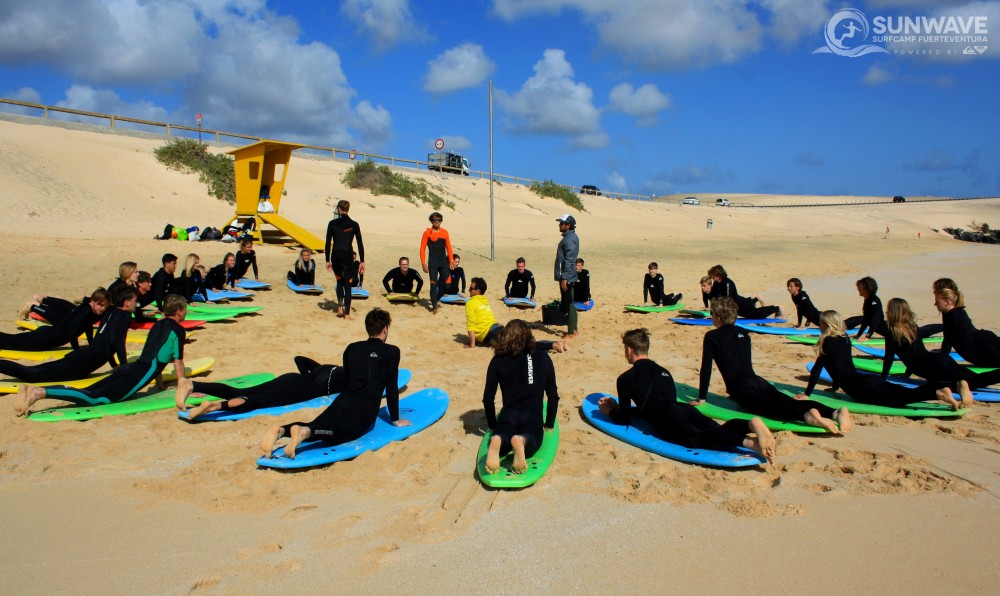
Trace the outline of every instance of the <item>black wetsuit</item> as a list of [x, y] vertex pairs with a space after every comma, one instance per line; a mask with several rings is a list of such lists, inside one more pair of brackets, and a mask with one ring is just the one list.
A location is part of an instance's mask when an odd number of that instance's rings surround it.
[[823, 369], [827, 370], [833, 383], [830, 391], [836, 391], [839, 387], [846, 394], [859, 402], [895, 407], [900, 407], [916, 402], [936, 399], [937, 387], [927, 384], [912, 388], [889, 382], [873, 374], [860, 372], [855, 367], [852, 357], [850, 339], [846, 336], [828, 336], [823, 341], [823, 353], [818, 356], [811, 372], [804, 394], [811, 395]]
[[[419, 294], [423, 284], [423, 279], [411, 266], [404, 276], [402, 272], [401, 268], [397, 267], [389, 271], [384, 277], [382, 281], [383, 285], [387, 292], [396, 293], [412, 293]], [[416, 284], [416, 288], [414, 291], [414, 284]]]
[[100, 316], [95, 314], [90, 306], [91, 299], [87, 297], [71, 311], [60, 320], [52, 325], [44, 325], [35, 330], [19, 333], [0, 333], [0, 349], [31, 351], [39, 351], [55, 349], [68, 343], [75, 349], [79, 348], [79, 336], [85, 333], [89, 344], [93, 340], [94, 324], [100, 320]]
[[858, 327], [854, 337], [859, 339], [864, 333], [869, 340], [876, 333], [884, 337], [888, 337], [888, 329], [884, 317], [884, 309], [881, 300], [875, 293], [865, 299], [863, 304], [862, 315], [850, 317], [844, 320], [845, 329], [852, 329]]
[[357, 267], [353, 265], [354, 261], [352, 246], [356, 239], [358, 260], [363, 263], [365, 259], [364, 247], [360, 225], [345, 214], [331, 220], [328, 224], [324, 251], [326, 263], [330, 263], [336, 279], [336, 294], [338, 302], [344, 305], [345, 313], [350, 313], [352, 296], [351, 289], [352, 285], [351, 281], [357, 274]]
[[965, 307], [955, 307], [951, 311], [942, 314], [942, 318], [944, 337], [941, 347], [941, 353], [948, 355], [952, 348], [967, 361], [977, 366], [988, 367], [1000, 367], [1000, 339], [993, 331], [976, 329], [966, 311]]
[[808, 400], [796, 400], [780, 391], [755, 373], [752, 366], [751, 341], [748, 333], [732, 325], [724, 325], [706, 332], [704, 337], [699, 389], [699, 399], [704, 399], [707, 395], [711, 377], [713, 359], [719, 369], [730, 397], [749, 412], [777, 420], [802, 422], [807, 411], [814, 408], [824, 417], [833, 417], [834, 410], [822, 404]]
[[617, 424], [629, 425], [633, 416], [649, 421], [658, 435], [667, 441], [691, 448], [726, 448], [743, 445], [743, 439], [751, 432], [748, 420], [730, 420], [721, 425], [703, 414], [692, 405], [677, 401], [674, 380], [666, 369], [649, 359], [640, 359], [633, 364], [632, 368], [619, 376], [617, 381], [618, 407], [611, 411], [610, 416]]
[[516, 268], [509, 272], [505, 282], [505, 296], [515, 298], [533, 298], [536, 290], [536, 286], [533, 274], [530, 270], [525, 269], [523, 273], [519, 272]]
[[301, 269], [299, 261], [296, 261], [292, 271], [288, 273], [288, 279], [292, 281], [293, 284], [300, 285], [315, 285], [315, 261], [310, 260], [307, 265], [307, 269]]
[[292, 426], [307, 426], [311, 432], [311, 439], [334, 444], [342, 444], [359, 438], [369, 431], [378, 416], [383, 392], [385, 392], [388, 411], [392, 422], [399, 421], [398, 372], [400, 353], [398, 348], [373, 338], [348, 345], [343, 355], [344, 385], [340, 396], [310, 423], [294, 423], [283, 426], [285, 436], [289, 435]]
[[174, 287], [175, 281], [174, 274], [165, 272], [164, 268], [160, 268], [151, 278], [152, 284], [151, 293], [158, 309], [163, 309], [163, 302], [168, 294], [178, 293]]
[[792, 300], [796, 307], [798, 319], [797, 326], [801, 326], [804, 318], [808, 324], [819, 326], [819, 311], [815, 306], [806, 292], [800, 289], [797, 295], [793, 296]]
[[183, 358], [183, 347], [186, 335], [182, 326], [172, 319], [165, 318], [158, 321], [150, 331], [138, 360], [115, 368], [109, 376], [84, 389], [77, 389], [63, 386], [47, 387], [45, 396], [81, 404], [90, 405], [112, 403], [126, 400], [148, 384], [170, 362]]
[[223, 290], [227, 284], [232, 288], [235, 288], [236, 277], [235, 276], [235, 269], [231, 269], [227, 271], [225, 263], [220, 263], [209, 270], [206, 276], [205, 283], [206, 288], [214, 290]]
[[72, 312], [77, 305], [70, 301], [61, 298], [46, 296], [41, 300], [40, 304], [30, 306], [31, 312], [37, 313], [50, 323], [54, 324], [60, 321]]
[[577, 275], [578, 279], [574, 287], [574, 301], [576, 302], [585, 303], [591, 300], [590, 280], [589, 271], [585, 269], [581, 269]]
[[959, 364], [950, 357], [939, 352], [929, 352], [918, 337], [917, 341], [897, 340], [891, 332], [885, 335], [885, 355], [883, 360], [882, 379], [887, 378], [895, 356], [898, 356], [906, 367], [907, 374], [915, 374], [925, 379], [928, 385], [940, 388], [953, 386], [958, 380], [966, 380], [971, 390], [984, 387], [1000, 382], [1000, 369], [989, 372], [976, 373]]
[[664, 279], [663, 275], [658, 273], [655, 277], [648, 273], [644, 275], [643, 290], [643, 299], [644, 303], [648, 300], [657, 306], [670, 306], [676, 304], [683, 296], [675, 293], [665, 294], [664, 285]]
[[[550, 357], [546, 352], [537, 349], [529, 354], [494, 356], [488, 366], [483, 398], [483, 403], [488, 427], [493, 430], [495, 436], [501, 437], [501, 455], [511, 450], [511, 438], [517, 434], [525, 438], [525, 455], [530, 458], [539, 448], [543, 439], [543, 399], [546, 395], [548, 399], [545, 409], [544, 427], [554, 428], [559, 400], [554, 367]], [[498, 385], [502, 394], [503, 409], [497, 418], [495, 407], [495, 398]]]
[[464, 293], [466, 289], [466, 279], [463, 267], [458, 266], [450, 270], [448, 281], [444, 287], [444, 294], [457, 294]]
[[252, 268], [254, 279], [258, 279], [259, 275], [255, 251], [251, 250], [248, 254], [240, 250], [235, 254], [234, 277], [238, 279], [245, 277]]
[[[299, 372], [283, 374], [269, 381], [250, 387], [238, 388], [222, 383], [193, 382], [193, 391], [221, 398], [221, 410], [238, 413], [264, 408], [277, 407], [303, 402], [314, 398], [338, 393], [345, 388], [345, 376], [342, 368], [334, 365], [322, 365], [304, 356], [296, 356], [294, 360]], [[230, 406], [229, 400], [242, 398], [245, 403]]]
[[126, 283], [119, 278], [117, 278], [107, 287], [107, 291], [113, 296], [116, 290], [127, 285]]
[[125, 340], [132, 318], [131, 313], [119, 308], [113, 308], [106, 311], [91, 344], [69, 352], [65, 357], [35, 365], [29, 366], [6, 360], [0, 360], [0, 374], [5, 374], [22, 380], [28, 383], [67, 381], [83, 378], [92, 373], [105, 364], [115, 367], [126, 362]]
[[760, 307], [754, 306], [760, 299], [740, 296], [734, 282], [729, 278], [725, 278], [720, 281], [714, 282], [711, 290], [709, 294], [710, 299], [726, 296], [732, 297], [736, 303], [738, 311], [738, 316], [746, 318], [766, 318], [772, 315], [777, 315], [780, 311], [779, 307], [773, 306]]
[[192, 299], [196, 294], [204, 295], [208, 299], [205, 290], [205, 282], [199, 270], [193, 270], [191, 276], [187, 276], [187, 272], [183, 272], [177, 280], [177, 288], [176, 292], [183, 296], [190, 303]]

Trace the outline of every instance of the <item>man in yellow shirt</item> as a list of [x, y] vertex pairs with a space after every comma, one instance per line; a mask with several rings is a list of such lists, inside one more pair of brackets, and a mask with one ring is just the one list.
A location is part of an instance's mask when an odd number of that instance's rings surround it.
[[[485, 295], [487, 284], [483, 278], [473, 276], [469, 283], [468, 289], [470, 297], [465, 306], [466, 318], [466, 324], [469, 340], [465, 348], [474, 348], [477, 340], [484, 346], [489, 346], [497, 339], [504, 328], [496, 319]], [[536, 341], [536, 346], [543, 350], [553, 350], [557, 352], [563, 352], [569, 349], [565, 340], [558, 341]]]

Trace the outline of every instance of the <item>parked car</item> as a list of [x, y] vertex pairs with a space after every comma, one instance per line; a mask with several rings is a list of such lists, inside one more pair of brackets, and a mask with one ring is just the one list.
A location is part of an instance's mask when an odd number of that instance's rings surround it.
[[893, 203], [902, 203], [906, 202], [906, 198], [902, 196], [894, 196], [893, 199]]
[[685, 205], [700, 205], [700, 202], [698, 198], [691, 196], [692, 197], [687, 197], [682, 200], [682, 204]]
[[721, 197], [716, 199], [715, 205], [718, 206], [730, 206], [730, 202], [727, 198]]
[[592, 195], [601, 196], [602, 194], [598, 187], [591, 185], [583, 185], [580, 190], [580, 194], [587, 194]]

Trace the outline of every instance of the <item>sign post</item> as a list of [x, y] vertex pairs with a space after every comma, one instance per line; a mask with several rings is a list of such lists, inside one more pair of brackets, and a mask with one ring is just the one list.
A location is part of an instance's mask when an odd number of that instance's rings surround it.
[[202, 142], [202, 114], [198, 113], [197, 115], [196, 113], [196, 121], [199, 128], [199, 142]]

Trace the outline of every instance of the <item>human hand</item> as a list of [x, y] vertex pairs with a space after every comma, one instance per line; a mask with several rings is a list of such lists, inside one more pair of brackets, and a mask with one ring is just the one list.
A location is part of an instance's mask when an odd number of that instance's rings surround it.
[[429, 270], [427, 265], [426, 264], [422, 264], [422, 269], [424, 273], [429, 273]]
[[689, 402], [688, 403], [693, 406], [699, 406], [703, 404], [704, 404], [704, 400], [700, 399], [696, 399]]
[[332, 263], [330, 262], [326, 262], [326, 269], [328, 272], [332, 272]]
[[398, 420], [393, 422], [393, 426], [400, 427], [411, 426], [412, 422], [408, 420], [404, 419], [400, 419]]

